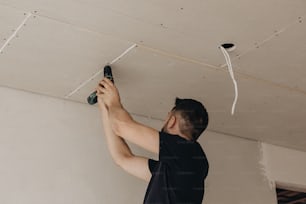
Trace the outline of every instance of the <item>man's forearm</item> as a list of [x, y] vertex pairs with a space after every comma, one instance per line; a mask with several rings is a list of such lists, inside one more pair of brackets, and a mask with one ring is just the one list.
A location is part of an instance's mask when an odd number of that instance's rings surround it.
[[121, 161], [125, 158], [133, 155], [130, 149], [125, 141], [120, 137], [114, 134], [113, 130], [112, 130], [110, 121], [109, 120], [109, 116], [108, 111], [105, 106], [101, 106], [103, 107], [100, 107], [102, 118], [103, 125], [104, 127], [104, 131], [106, 138], [108, 147], [111, 155], [115, 162], [119, 165], [120, 165]]
[[134, 120], [128, 112], [123, 108], [121, 104], [120, 105], [108, 107], [109, 118], [112, 129], [115, 134], [124, 139], [140, 147], [157, 154], [159, 153], [159, 132], [152, 128], [144, 125]]
[[123, 137], [123, 134], [121, 130], [121, 127], [134, 121], [130, 114], [125, 110], [121, 104], [117, 104], [119, 105], [115, 105], [108, 108], [109, 119], [113, 132], [117, 134], [118, 136]]

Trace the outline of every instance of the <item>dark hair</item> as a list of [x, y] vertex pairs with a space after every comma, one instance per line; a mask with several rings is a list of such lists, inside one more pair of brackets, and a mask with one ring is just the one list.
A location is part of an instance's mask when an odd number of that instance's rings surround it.
[[197, 140], [204, 130], [207, 128], [208, 124], [208, 114], [205, 107], [204, 108], [203, 104], [195, 100], [191, 99], [184, 99], [176, 98], [175, 103], [175, 107], [171, 110], [177, 113], [179, 113], [183, 120], [184, 121], [180, 121], [179, 125], [180, 131], [184, 134], [188, 136], [193, 140]]

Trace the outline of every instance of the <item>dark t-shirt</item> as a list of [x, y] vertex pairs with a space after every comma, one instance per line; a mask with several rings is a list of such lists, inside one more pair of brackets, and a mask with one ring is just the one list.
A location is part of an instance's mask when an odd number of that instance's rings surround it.
[[148, 165], [152, 175], [144, 200], [144, 204], [201, 204], [204, 196], [204, 181], [208, 173], [209, 165], [206, 156], [199, 143], [195, 141], [189, 141], [177, 135], [171, 135], [161, 131], [159, 134], [160, 143], [159, 156], [159, 161], [149, 159]]

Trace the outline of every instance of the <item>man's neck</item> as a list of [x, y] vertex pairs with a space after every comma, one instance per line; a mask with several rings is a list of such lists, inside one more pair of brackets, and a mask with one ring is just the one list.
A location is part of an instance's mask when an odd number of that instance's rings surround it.
[[178, 131], [176, 131], [172, 129], [168, 130], [163, 130], [165, 129], [161, 130], [167, 133], [172, 135], [176, 135], [180, 137], [190, 141], [191, 139], [192, 141], [192, 139]]

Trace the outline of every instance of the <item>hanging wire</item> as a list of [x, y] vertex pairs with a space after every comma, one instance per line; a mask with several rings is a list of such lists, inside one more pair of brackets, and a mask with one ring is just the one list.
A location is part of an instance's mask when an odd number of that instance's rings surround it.
[[232, 106], [231, 113], [233, 116], [234, 114], [235, 108], [238, 98], [238, 88], [237, 83], [235, 79], [232, 66], [229, 54], [228, 53], [224, 47], [222, 46], [220, 46], [220, 48], [225, 58], [228, 68], [231, 78], [232, 78], [235, 90], [235, 98]]

